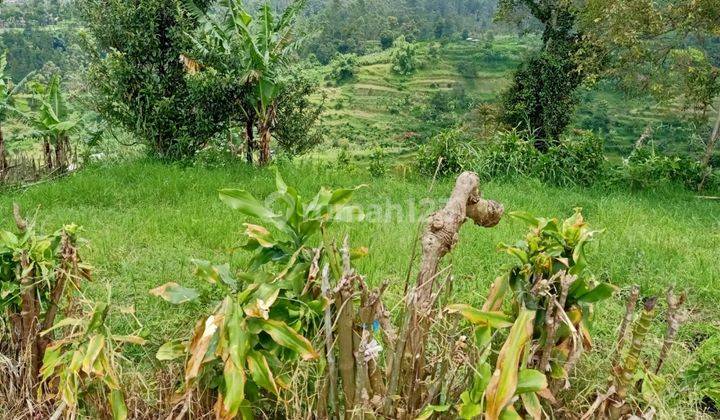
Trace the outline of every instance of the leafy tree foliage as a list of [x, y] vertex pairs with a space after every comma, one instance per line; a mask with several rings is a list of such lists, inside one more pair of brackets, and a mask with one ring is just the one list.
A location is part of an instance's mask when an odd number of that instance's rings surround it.
[[412, 41], [457, 37], [465, 30], [470, 33], [487, 29], [492, 23], [492, 18], [496, 5], [496, 0], [459, 0], [455, 1], [437, 0], [311, 0], [304, 26], [308, 28], [307, 32], [312, 33], [310, 41], [306, 45], [306, 51], [316, 56], [322, 64], [327, 64], [338, 52], [364, 54], [377, 47], [379, 42], [381, 49], [391, 48], [394, 39], [401, 35]]
[[256, 124], [260, 137], [259, 147], [260, 153], [259, 162], [266, 165], [270, 160], [270, 145], [276, 120], [280, 95], [283, 89], [281, 76], [283, 71], [288, 67], [291, 57], [297, 46], [294, 36], [294, 22], [298, 13], [304, 6], [306, 0], [296, 0], [277, 17], [268, 3], [263, 4], [257, 16], [253, 17], [245, 8], [241, 0], [225, 0], [220, 3], [219, 11], [210, 15], [192, 1], [188, 0], [184, 5], [201, 25], [200, 32], [191, 37], [202, 63], [227, 75], [239, 86], [238, 92], [241, 96], [246, 122], [248, 160], [252, 161], [252, 150], [255, 146], [252, 134], [252, 127]]
[[19, 112], [14, 106], [14, 100], [16, 95], [28, 79], [28, 77], [26, 77], [16, 85], [13, 86], [11, 79], [5, 75], [5, 71], [7, 64], [7, 55], [4, 51], [0, 56], [0, 179], [4, 176], [8, 168], [7, 155], [7, 151], [2, 129], [2, 126], [10, 114], [14, 113], [18, 114]]
[[70, 55], [69, 51], [72, 35], [71, 31], [65, 30], [40, 28], [27, 26], [21, 29], [3, 31], [0, 37], [0, 41], [8, 52], [8, 65], [6, 71], [11, 78], [18, 80], [28, 73], [40, 70], [45, 66], [55, 65], [64, 71], [70, 69]]
[[529, 131], [537, 140], [536, 146], [543, 151], [550, 145], [556, 143], [560, 135], [570, 122], [576, 105], [575, 91], [585, 79], [585, 71], [573, 60], [586, 46], [578, 29], [578, 19], [579, 9], [571, 2], [557, 2], [546, 0], [502, 0], [501, 5], [501, 15], [521, 6], [527, 8], [534, 17], [544, 25], [543, 38], [543, 45], [540, 51], [530, 57], [515, 74], [512, 84], [503, 96], [503, 120], [510, 126]]
[[[720, 136], [720, 106], [711, 111], [715, 99], [720, 93], [720, 53], [718, 47], [720, 36], [720, 0], [683, 0], [668, 2], [656, 2], [648, 0], [592, 0], [587, 6], [580, 22], [586, 42], [596, 46], [580, 63], [599, 77], [612, 77], [628, 89], [651, 93], [663, 99], [680, 100], [688, 109], [693, 110], [703, 130], [707, 130], [708, 114], [714, 116], [701, 164], [707, 171], [700, 184], [701, 189], [712, 172], [711, 163], [716, 142]], [[608, 63], [602, 67], [596, 63]]]
[[330, 78], [336, 82], [341, 83], [353, 79], [356, 75], [358, 63], [357, 54], [339, 54], [334, 57], [331, 62]]
[[415, 72], [419, 65], [416, 49], [415, 45], [409, 42], [407, 42], [404, 36], [400, 36], [394, 41], [395, 48], [392, 54], [393, 73], [394, 72], [401, 75], [409, 75]]
[[89, 80], [95, 91], [97, 109], [104, 118], [123, 127], [141, 139], [153, 155], [166, 159], [181, 159], [191, 156], [205, 145], [216, 134], [225, 130], [230, 116], [239, 100], [240, 90], [222, 75], [208, 74], [203, 79], [191, 81], [186, 75], [193, 70], [186, 68], [180, 57], [190, 46], [184, 32], [193, 29], [197, 23], [193, 17], [186, 14], [175, 0], [141, 0], [134, 2], [119, 0], [78, 0], [78, 6], [90, 36], [87, 48], [90, 58]]
[[300, 71], [292, 71], [281, 83], [281, 90], [278, 97], [277, 113], [279, 117], [275, 123], [274, 135], [281, 150], [291, 156], [301, 155], [324, 141], [324, 134], [318, 123], [324, 108], [324, 102], [313, 103], [309, 97], [317, 91], [318, 86], [308, 75]]

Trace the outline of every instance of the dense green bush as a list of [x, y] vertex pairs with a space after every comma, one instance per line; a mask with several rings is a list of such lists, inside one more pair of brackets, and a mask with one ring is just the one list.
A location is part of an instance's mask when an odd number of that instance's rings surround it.
[[468, 79], [472, 79], [477, 77], [478, 69], [476, 62], [469, 60], [463, 60], [458, 62], [456, 68], [459, 74], [463, 77]]
[[376, 146], [370, 156], [369, 173], [374, 177], [380, 177], [384, 175], [387, 171], [387, 165], [385, 159], [385, 153], [382, 147]]
[[358, 66], [358, 58], [356, 54], [338, 54], [330, 61], [330, 71], [329, 78], [335, 82], [340, 83], [351, 80], [355, 78]]
[[[181, 159], [191, 157], [217, 134], [225, 131], [230, 116], [238, 111], [236, 104], [242, 92], [232, 80], [210, 72], [202, 72], [193, 77], [186, 77], [188, 72], [179, 58], [192, 46], [184, 34], [196, 26], [197, 22], [183, 11], [174, 0], [143, 0], [136, 2], [105, 2], [97, 0], [80, 0], [77, 6], [88, 34], [85, 47], [89, 57], [89, 84], [93, 91], [93, 104], [105, 119], [129, 131], [146, 144], [151, 154], [166, 159]], [[199, 2], [198, 7], [204, 7], [206, 2]]]
[[[609, 185], [642, 189], [650, 188], [666, 183], [675, 183], [695, 191], [705, 175], [705, 169], [693, 157], [658, 154], [650, 145], [637, 149], [619, 165], [611, 166], [605, 162], [602, 139], [591, 132], [577, 130], [561, 137], [557, 143], [548, 147], [546, 151], [539, 151], [534, 145], [535, 139], [518, 130], [499, 132], [487, 142], [480, 144], [459, 130], [455, 129], [440, 133], [419, 149], [418, 158], [419, 171], [427, 175], [434, 175], [440, 156], [444, 159], [438, 173], [442, 175], [457, 173], [463, 170], [473, 170], [485, 179], [520, 176], [536, 178], [552, 184], [564, 186], [588, 186], [603, 180]], [[712, 171], [705, 180], [705, 191], [720, 192], [720, 171]]]
[[566, 54], [572, 54], [572, 49], [563, 52], [543, 51], [530, 58], [515, 74], [512, 85], [504, 92], [502, 100], [503, 106], [503, 121], [511, 127], [525, 130], [534, 137], [540, 149], [544, 149], [549, 145], [556, 144], [559, 138], [572, 119], [577, 102], [575, 91], [583, 79], [572, 60], [568, 60]]
[[431, 138], [428, 143], [424, 144], [419, 150], [417, 160], [418, 166], [418, 170], [425, 175], [433, 176], [437, 172], [438, 176], [456, 174], [468, 169], [472, 169], [477, 156], [473, 139], [458, 129], [453, 129], [442, 132]]
[[[633, 151], [612, 174], [615, 182], [621, 182], [635, 189], [643, 189], [655, 187], [664, 183], [676, 183], [691, 189], [697, 189], [705, 175], [705, 170], [701, 164], [690, 156], [670, 155], [659, 154], [651, 144], [633, 150]], [[720, 177], [717, 172], [713, 172], [706, 178], [705, 189], [711, 191], [720, 191]]]
[[578, 132], [565, 136], [556, 144], [550, 147], [544, 152], [540, 152], [533, 146], [534, 141], [515, 131], [497, 134], [480, 152], [476, 170], [483, 176], [489, 178], [501, 176], [516, 175], [535, 177], [554, 184], [563, 185], [590, 185], [598, 181], [603, 174], [604, 164], [603, 144], [601, 139], [589, 132]]
[[318, 84], [308, 73], [296, 68], [281, 80], [278, 97], [277, 114], [279, 116], [276, 120], [273, 135], [281, 152], [291, 157], [303, 154], [324, 141], [324, 132], [319, 124], [324, 108], [324, 93], [322, 102], [313, 102], [310, 97], [318, 92]]
[[604, 160], [602, 140], [588, 132], [579, 132], [565, 138], [558, 144], [550, 148], [544, 153], [539, 152], [527, 138], [516, 131], [498, 133], [495, 137], [481, 147], [468, 135], [457, 129], [441, 132], [420, 148], [418, 155], [419, 172], [432, 176], [438, 166], [438, 159], [443, 158], [437, 174], [442, 175], [453, 174], [469, 169], [476, 171], [486, 179], [509, 176], [522, 176], [535, 177], [548, 182], [561, 185], [591, 185], [603, 176]]
[[394, 41], [395, 49], [392, 54], [392, 71], [401, 75], [409, 75], [415, 72], [419, 66], [419, 62], [417, 57], [417, 53], [415, 45], [407, 41], [404, 36], [400, 36]]

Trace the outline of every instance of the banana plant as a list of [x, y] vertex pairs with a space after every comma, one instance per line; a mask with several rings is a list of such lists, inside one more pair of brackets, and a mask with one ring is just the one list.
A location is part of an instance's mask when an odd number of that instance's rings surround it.
[[[312, 200], [305, 201], [294, 188], [287, 186], [278, 172], [276, 176], [276, 192], [271, 195], [277, 206], [270, 206], [243, 190], [227, 189], [220, 190], [220, 199], [243, 215], [268, 223], [267, 227], [246, 223], [246, 244], [241, 248], [254, 254], [245, 271], [232, 271], [229, 264], [215, 265], [207, 261], [194, 260], [196, 276], [220, 288], [225, 296], [210, 315], [199, 320], [189, 340], [167, 342], [157, 353], [157, 359], [166, 360], [185, 357], [184, 387], [187, 394], [220, 383], [215, 410], [218, 418], [252, 418], [252, 406], [264, 394], [276, 399], [289, 384], [289, 379], [281, 368], [305, 360], [315, 359], [318, 355], [307, 337], [314, 336], [321, 316], [329, 303], [314, 282], [318, 275], [320, 248], [312, 249], [312, 240], [331, 224], [339, 220], [355, 220], [363, 217], [359, 209], [348, 204], [354, 189], [328, 190], [323, 188]], [[197, 300], [202, 295], [197, 290], [169, 282], [150, 292], [175, 305]]]
[[[35, 126], [37, 135], [43, 139], [43, 145], [45, 161], [48, 171], [57, 170], [62, 172], [68, 169], [69, 161], [69, 153], [71, 149], [70, 140], [70, 134], [81, 127], [81, 114], [71, 112], [61, 91], [60, 77], [55, 74], [39, 96], [40, 109], [32, 118], [33, 125]], [[54, 156], [50, 147], [54, 147]]]
[[14, 105], [15, 100], [17, 95], [20, 90], [34, 73], [30, 73], [17, 84], [13, 86], [12, 82], [6, 77], [5, 72], [7, 65], [7, 53], [3, 52], [0, 56], [0, 179], [5, 175], [8, 169], [7, 154], [7, 150], [3, 133], [3, 125], [10, 114], [14, 114], [23, 115]]
[[44, 336], [55, 330], [67, 329], [66, 334], [47, 348], [40, 373], [43, 386], [38, 388], [41, 397], [45, 388], [51, 390], [52, 396], [60, 401], [56, 410], [56, 418], [65, 413], [68, 418], [74, 417], [78, 410], [79, 401], [91, 401], [87, 394], [96, 392], [110, 409], [113, 420], [126, 420], [128, 412], [122, 392], [118, 365], [123, 345], [128, 344], [144, 345], [146, 340], [136, 335], [114, 335], [108, 326], [107, 318], [110, 310], [110, 305], [106, 303], [96, 303], [84, 318], [67, 317], [57, 323], [51, 328], [43, 332]]
[[265, 2], [260, 9], [259, 16], [252, 16], [246, 9], [242, 0], [220, 0], [220, 12], [209, 15], [200, 8], [191, 0], [184, 0], [185, 9], [196, 18], [201, 26], [198, 34], [188, 35], [201, 54], [210, 66], [215, 66], [239, 79], [245, 88], [246, 106], [242, 107], [246, 118], [246, 128], [248, 152], [248, 159], [252, 162], [252, 150], [255, 146], [253, 135], [253, 125], [257, 125], [260, 136], [260, 164], [265, 165], [270, 162], [270, 144], [276, 117], [277, 101], [281, 91], [281, 71], [287, 68], [298, 45], [294, 32], [294, 22], [297, 15], [304, 6], [307, 0], [294, 0], [280, 16], [275, 16], [269, 3]]

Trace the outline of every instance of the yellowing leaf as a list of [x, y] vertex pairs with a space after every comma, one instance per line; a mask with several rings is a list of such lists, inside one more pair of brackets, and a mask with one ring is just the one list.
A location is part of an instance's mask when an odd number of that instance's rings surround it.
[[532, 336], [535, 311], [522, 308], [509, 333], [508, 337], [503, 346], [498, 357], [496, 369], [486, 390], [486, 420], [497, 420], [515, 395], [518, 381], [518, 373], [519, 363], [525, 346]]
[[163, 344], [158, 350], [156, 354], [156, 359], [162, 361], [173, 360], [184, 356], [186, 352], [186, 346], [182, 343], [171, 341]]
[[257, 351], [251, 350], [247, 356], [248, 369], [255, 384], [276, 395], [278, 394], [278, 387], [275, 381], [274, 376], [268, 364], [267, 360], [263, 354]]
[[318, 357], [318, 355], [313, 348], [311, 343], [304, 337], [291, 328], [283, 322], [274, 320], [266, 320], [261, 323], [261, 328], [270, 335], [277, 344], [290, 349], [298, 353], [305, 360], [310, 360]]
[[198, 374], [202, 365], [211, 342], [217, 331], [218, 327], [222, 321], [221, 316], [210, 315], [203, 324], [201, 321], [196, 328], [194, 336], [188, 349], [190, 356], [186, 366], [185, 377], [186, 381], [195, 378]]
[[511, 317], [499, 311], [482, 311], [465, 304], [454, 304], [448, 306], [447, 309], [449, 313], [459, 313], [470, 322], [476, 325], [487, 326], [495, 328], [507, 328], [513, 326], [513, 321]]
[[227, 359], [225, 363], [223, 375], [225, 381], [224, 410], [231, 416], [235, 416], [245, 398], [244, 390], [246, 381], [246, 376], [242, 366], [235, 365], [231, 359]]
[[151, 290], [150, 289], [150, 294], [161, 298], [173, 304], [180, 304], [198, 299], [199, 294], [196, 290], [184, 287], [174, 282], [170, 282]]
[[105, 344], [105, 337], [99, 334], [95, 334], [89, 341], [82, 363], [82, 369], [85, 373], [90, 374], [93, 372], [92, 368], [94, 364], [96, 359], [100, 353], [103, 349]]
[[127, 408], [121, 391], [117, 390], [113, 390], [110, 394], [109, 401], [111, 409], [113, 420], [127, 420]]

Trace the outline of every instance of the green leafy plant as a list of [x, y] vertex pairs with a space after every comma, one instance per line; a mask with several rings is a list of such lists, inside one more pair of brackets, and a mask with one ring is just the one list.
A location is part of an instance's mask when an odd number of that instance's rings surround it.
[[[363, 219], [359, 208], [348, 205], [354, 189], [322, 190], [311, 201], [304, 201], [294, 188], [288, 187], [278, 173], [276, 177], [276, 192], [272, 196], [278, 209], [261, 202], [245, 190], [225, 189], [220, 191], [220, 199], [230, 207], [245, 215], [265, 222], [268, 227], [245, 223], [247, 243], [241, 248], [254, 254], [246, 271], [233, 272], [229, 265], [213, 265], [206, 261], [195, 261], [197, 277], [218, 287], [225, 296], [210, 315], [202, 318], [197, 324], [189, 341], [167, 343], [160, 348], [156, 357], [162, 361], [184, 356], [186, 361], [184, 380], [186, 396], [199, 389], [217, 388], [216, 414], [221, 418], [252, 417], [252, 408], [256, 406], [262, 394], [277, 398], [290, 382], [285, 369], [301, 360], [315, 359], [318, 355], [309, 340], [328, 302], [311, 283], [312, 278], [317, 277], [320, 249], [313, 249], [311, 241], [319, 236], [326, 237], [326, 228], [334, 222]], [[180, 304], [198, 299], [200, 292], [174, 283], [168, 283], [150, 291], [171, 303]]]
[[28, 221], [21, 217], [19, 207], [15, 206], [14, 212], [17, 228], [16, 232], [0, 231], [0, 313], [4, 328], [0, 329], [0, 334], [9, 334], [9, 340], [2, 340], [0, 350], [18, 360], [25, 360], [29, 378], [35, 378], [46, 348], [53, 337], [39, 333], [53, 326], [63, 304], [63, 300], [79, 287], [81, 280], [90, 278], [90, 268], [82, 263], [77, 248], [79, 227], [75, 225], [66, 225], [61, 229], [50, 234], [37, 233], [34, 220]]
[[369, 173], [374, 177], [380, 177], [384, 175], [387, 171], [387, 166], [385, 160], [385, 155], [384, 151], [381, 146], [376, 146], [370, 156]]
[[329, 78], [339, 84], [351, 80], [356, 76], [358, 65], [358, 59], [356, 54], [339, 54], [334, 57], [330, 63], [330, 71]]
[[[224, 72], [230, 77], [238, 80], [243, 89], [245, 109], [243, 108], [249, 135], [256, 124], [260, 135], [260, 163], [264, 165], [270, 162], [270, 145], [275, 119], [285, 117], [277, 114], [278, 102], [283, 89], [281, 74], [289, 65], [293, 52], [297, 49], [298, 41], [295, 37], [294, 20], [305, 4], [307, 0], [294, 0], [281, 15], [276, 16], [268, 2], [263, 4], [257, 16], [250, 14], [241, 0], [222, 0], [219, 5], [222, 10], [218, 13], [208, 14], [191, 0], [185, 0], [184, 4], [189, 13], [201, 24], [199, 34], [189, 36], [199, 53], [204, 64]], [[254, 147], [254, 142], [248, 135], [248, 149]]]
[[453, 129], [441, 133], [429, 140], [427, 144], [423, 145], [418, 152], [417, 162], [419, 171], [425, 175], [432, 176], [437, 172], [439, 176], [458, 174], [464, 170], [472, 168], [473, 162], [473, 158], [476, 156], [474, 144], [471, 138], [458, 129]]
[[[448, 312], [458, 313], [475, 326], [475, 343], [481, 354], [472, 387], [462, 395], [458, 410], [462, 418], [472, 418], [483, 413], [490, 419], [517, 417], [517, 409], [521, 408], [533, 418], [540, 419], [541, 411], [539, 396], [553, 399], [547, 383], [551, 380], [567, 380], [570, 371], [584, 350], [591, 347], [590, 328], [594, 304], [611, 296], [617, 288], [609, 283], [598, 282], [588, 273], [584, 247], [600, 232], [590, 229], [580, 211], [576, 210], [575, 214], [562, 222], [556, 219], [537, 218], [527, 213], [518, 212], [510, 213], [512, 218], [526, 222], [532, 228], [524, 239], [513, 245], [500, 244], [500, 249], [516, 257], [519, 261], [493, 283], [485, 305], [479, 310], [466, 305], [449, 305]], [[512, 327], [496, 361], [494, 375], [487, 361], [495, 330]], [[503, 312], [505, 296], [510, 296], [510, 307]], [[513, 400], [521, 403], [520, 407], [514, 407]]]
[[[31, 119], [37, 131], [37, 135], [43, 139], [43, 149], [47, 170], [53, 170], [64, 171], [68, 169], [71, 149], [70, 134], [81, 127], [82, 120], [81, 115], [70, 110], [61, 91], [60, 76], [54, 75], [39, 97], [40, 111]], [[54, 154], [50, 148], [54, 148]]]
[[104, 412], [106, 407], [110, 408], [110, 414], [114, 420], [124, 420], [129, 416], [120, 380], [119, 361], [123, 345], [129, 343], [139, 345], [145, 344], [145, 340], [137, 335], [115, 335], [109, 328], [107, 320], [111, 305], [104, 303], [92, 304], [92, 309], [82, 318], [67, 317], [58, 322], [51, 328], [43, 332], [43, 336], [57, 329], [69, 329], [68, 333], [48, 347], [44, 355], [42, 367], [40, 373], [44, 387], [39, 388], [39, 393], [42, 398], [43, 389], [50, 389], [50, 395], [61, 402], [56, 410], [57, 415], [65, 412], [67, 416], [74, 416], [81, 405], [86, 404], [99, 397], [104, 403], [95, 408]]
[[400, 75], [406, 76], [415, 72], [419, 66], [419, 62], [415, 45], [407, 41], [405, 36], [401, 36], [396, 39], [394, 43], [394, 49], [392, 53], [392, 71]]

